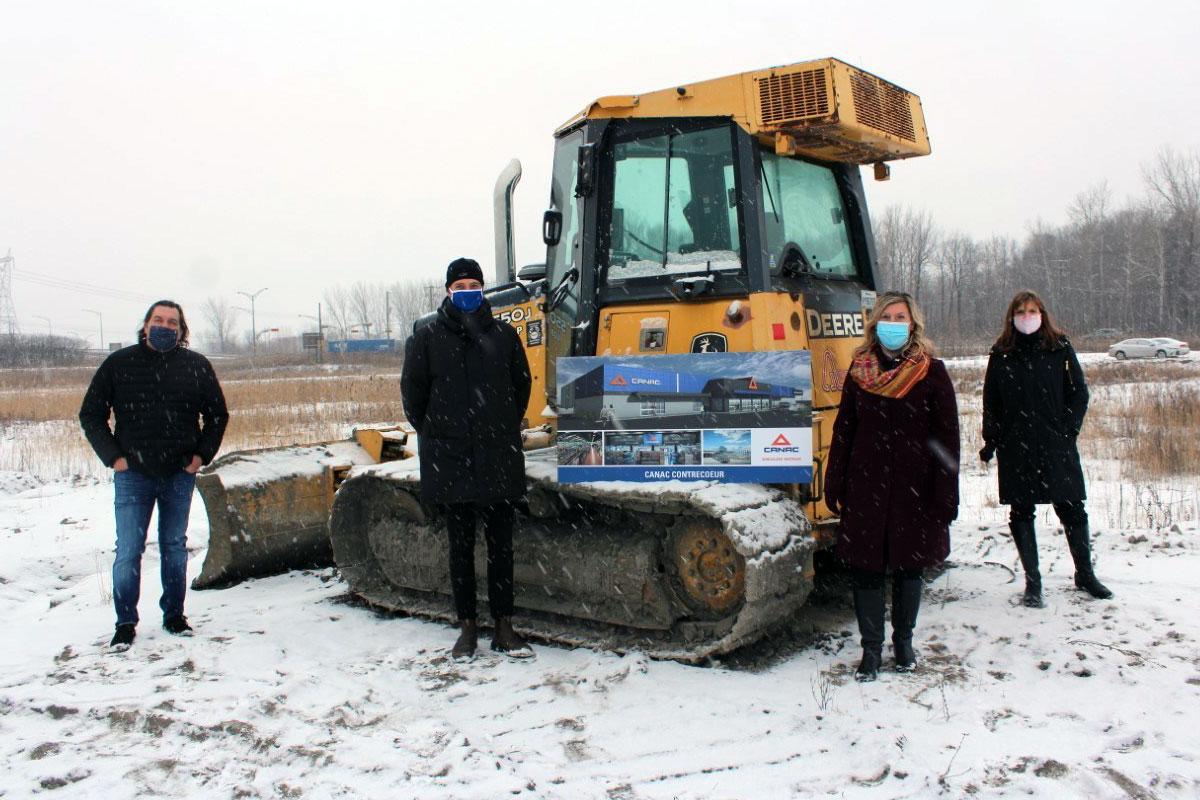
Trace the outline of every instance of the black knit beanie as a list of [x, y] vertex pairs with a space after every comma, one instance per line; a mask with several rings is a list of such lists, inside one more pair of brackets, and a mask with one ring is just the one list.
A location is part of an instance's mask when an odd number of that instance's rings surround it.
[[466, 278], [472, 278], [479, 281], [482, 284], [484, 280], [483, 272], [479, 264], [474, 260], [460, 257], [451, 262], [447, 268], [445, 287], [449, 288], [451, 284], [458, 280]]

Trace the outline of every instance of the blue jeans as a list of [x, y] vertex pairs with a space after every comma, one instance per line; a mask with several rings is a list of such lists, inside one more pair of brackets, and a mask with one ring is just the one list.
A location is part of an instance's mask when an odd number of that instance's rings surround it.
[[113, 567], [113, 595], [118, 624], [137, 624], [141, 577], [141, 564], [151, 515], [156, 503], [158, 508], [158, 534], [161, 568], [162, 595], [160, 602], [164, 620], [183, 615], [187, 564], [186, 533], [196, 476], [183, 471], [164, 478], [149, 477], [130, 469], [115, 473], [116, 556]]

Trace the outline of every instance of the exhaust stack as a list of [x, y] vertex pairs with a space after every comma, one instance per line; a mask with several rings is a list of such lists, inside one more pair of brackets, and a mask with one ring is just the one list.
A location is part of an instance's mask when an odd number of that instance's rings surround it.
[[522, 168], [519, 159], [512, 159], [498, 176], [493, 193], [495, 249], [495, 277], [493, 286], [516, 282], [516, 266], [512, 202], [516, 186], [522, 176]]

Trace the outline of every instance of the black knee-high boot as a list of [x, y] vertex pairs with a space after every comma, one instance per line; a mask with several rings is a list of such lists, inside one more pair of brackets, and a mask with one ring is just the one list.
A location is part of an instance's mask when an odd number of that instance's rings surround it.
[[1108, 599], [1113, 597], [1113, 593], [1098, 580], [1094, 573], [1091, 560], [1089, 527], [1087, 523], [1064, 524], [1066, 536], [1075, 567], [1075, 573], [1074, 580], [1076, 587], [1088, 592], [1092, 597], [1100, 599]]
[[883, 588], [858, 588], [853, 590], [855, 611], [860, 632], [863, 651], [862, 659], [855, 676], [858, 682], [876, 681], [881, 663], [885, 620], [885, 601]]
[[1022, 602], [1026, 607], [1043, 608], [1042, 583], [1039, 568], [1035, 526], [1034, 521], [1010, 521], [1010, 529], [1025, 575], [1025, 588]]
[[897, 573], [892, 576], [892, 640], [896, 663], [896, 671], [901, 672], [909, 672], [916, 668], [916, 659], [912, 644], [913, 631], [918, 615], [924, 583], [921, 577], [907, 576]]

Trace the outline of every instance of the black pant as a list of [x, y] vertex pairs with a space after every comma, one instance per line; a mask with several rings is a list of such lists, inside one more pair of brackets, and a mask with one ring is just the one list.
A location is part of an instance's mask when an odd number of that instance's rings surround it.
[[[883, 589], [886, 573], [860, 569], [851, 568], [853, 587], [859, 589]], [[923, 578], [923, 568], [918, 567], [907, 569], [892, 569], [893, 580], [919, 580]]]
[[[1057, 502], [1052, 504], [1057, 516], [1064, 527], [1072, 525], [1085, 525], [1089, 522], [1084, 502]], [[1033, 522], [1035, 518], [1035, 504], [1011, 504], [1010, 509], [1010, 522], [1018, 523], [1025, 522]]]
[[449, 561], [452, 589], [457, 615], [460, 620], [476, 618], [476, 585], [474, 560], [476, 513], [482, 518], [487, 546], [488, 598], [493, 618], [512, 616], [513, 609], [513, 560], [512, 537], [514, 510], [511, 503], [504, 501], [489, 505], [457, 504], [445, 506], [449, 537]]

